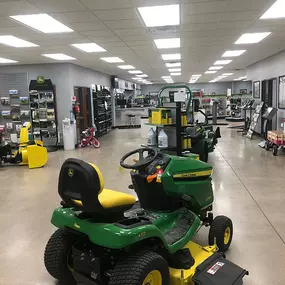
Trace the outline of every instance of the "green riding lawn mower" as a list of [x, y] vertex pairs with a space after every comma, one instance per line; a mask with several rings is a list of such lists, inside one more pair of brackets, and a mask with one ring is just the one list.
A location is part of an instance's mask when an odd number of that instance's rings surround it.
[[[58, 228], [47, 243], [44, 258], [47, 271], [62, 284], [108, 285], [243, 285], [243, 278], [248, 272], [226, 259], [224, 253], [231, 245], [233, 234], [233, 223], [227, 216], [212, 217], [212, 205], [214, 200], [211, 182], [212, 167], [204, 162], [190, 158], [169, 156], [148, 148], [141, 148], [127, 154], [122, 158], [120, 163], [123, 168], [130, 169], [132, 184], [128, 187], [136, 192], [138, 201], [131, 195], [104, 188], [103, 176], [96, 165], [76, 159], [69, 159], [64, 162], [60, 172], [58, 190], [62, 199], [61, 206], [54, 211], [51, 222]], [[193, 242], [193, 238], [202, 226], [209, 227], [208, 245], [202, 246]]]

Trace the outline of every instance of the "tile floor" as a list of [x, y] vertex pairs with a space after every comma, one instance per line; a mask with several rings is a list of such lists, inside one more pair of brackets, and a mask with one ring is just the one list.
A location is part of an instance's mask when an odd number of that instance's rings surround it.
[[[234, 221], [234, 238], [232, 246], [227, 255], [229, 259], [246, 268], [250, 271], [250, 276], [245, 280], [245, 285], [284, 285], [285, 279], [285, 184], [285, 155], [281, 153], [278, 157], [273, 157], [272, 152], [267, 152], [257, 146], [258, 140], [251, 141], [240, 136], [235, 130], [222, 127], [222, 137], [215, 152], [210, 155], [210, 162], [214, 167], [213, 181], [215, 196], [214, 214], [226, 214]], [[98, 151], [92, 148], [66, 152], [61, 151], [50, 153], [48, 165], [41, 169], [30, 170], [25, 167], [17, 167], [13, 166], [0, 168], [0, 227], [0, 285], [51, 285], [56, 283], [45, 270], [43, 262], [43, 254], [46, 242], [55, 229], [50, 223], [50, 219], [53, 209], [58, 206], [60, 201], [57, 191], [57, 182], [59, 170], [64, 160], [70, 157], [82, 158], [97, 164], [102, 170], [107, 188], [130, 192], [127, 187], [130, 183], [128, 170], [122, 170], [118, 167], [121, 156], [132, 149], [138, 148], [143, 141], [140, 138], [140, 130], [116, 130], [101, 139], [101, 147]], [[196, 238], [201, 243], [206, 243], [207, 239], [206, 229], [202, 229]]]

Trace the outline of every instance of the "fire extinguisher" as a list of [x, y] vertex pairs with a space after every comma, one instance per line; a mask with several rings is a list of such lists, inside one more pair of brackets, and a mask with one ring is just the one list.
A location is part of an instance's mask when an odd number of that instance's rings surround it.
[[80, 108], [78, 103], [76, 103], [73, 108], [74, 116], [77, 117], [80, 113]]

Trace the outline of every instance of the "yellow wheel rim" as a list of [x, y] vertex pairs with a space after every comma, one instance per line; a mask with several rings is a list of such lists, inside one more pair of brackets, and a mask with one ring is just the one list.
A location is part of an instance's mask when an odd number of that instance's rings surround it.
[[162, 285], [162, 277], [161, 273], [157, 270], [154, 270], [152, 271], [147, 275], [142, 284], [143, 285]]
[[224, 244], [227, 245], [230, 241], [231, 235], [231, 231], [230, 227], [227, 227], [224, 234]]

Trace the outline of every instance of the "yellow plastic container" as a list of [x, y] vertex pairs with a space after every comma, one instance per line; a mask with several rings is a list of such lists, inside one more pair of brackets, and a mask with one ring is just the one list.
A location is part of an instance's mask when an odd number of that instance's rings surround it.
[[156, 108], [158, 109], [153, 109], [152, 112], [152, 124], [168, 124], [168, 120], [167, 109], [163, 108]]

